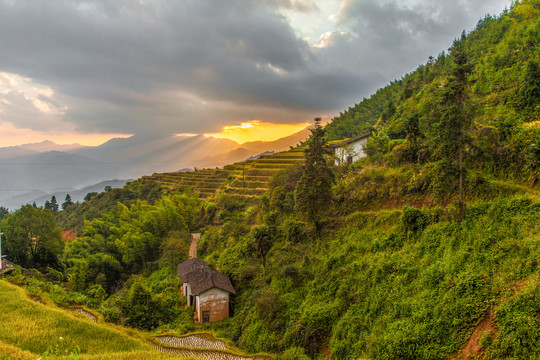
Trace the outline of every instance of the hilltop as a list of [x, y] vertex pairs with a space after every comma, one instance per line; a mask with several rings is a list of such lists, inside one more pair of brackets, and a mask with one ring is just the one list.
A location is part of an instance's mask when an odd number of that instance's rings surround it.
[[[220, 167], [268, 151], [282, 151], [297, 145], [308, 137], [309, 131], [305, 129], [289, 136], [273, 141], [258, 141], [241, 144], [228, 139], [221, 139], [203, 135], [193, 136], [170, 136], [156, 139], [137, 136], [113, 139], [99, 146], [59, 145], [49, 142], [12, 147], [0, 148], [0, 171], [3, 175], [0, 193], [0, 207], [17, 208], [24, 204], [35, 202], [40, 205], [54, 194], [62, 200], [68, 192], [72, 195], [96, 184], [113, 179], [134, 179], [157, 172], [174, 172], [184, 168], [211, 168]], [[81, 200], [85, 197], [85, 193], [80, 196]]]
[[[193, 171], [157, 173], [95, 195], [54, 215], [47, 210], [24, 207], [2, 221], [11, 260], [22, 266], [39, 270], [40, 291], [54, 296], [58, 291], [45, 284], [56, 280], [68, 300], [99, 313], [107, 322], [126, 325], [144, 334], [155, 333], [178, 336], [200, 330], [210, 331], [251, 353], [268, 352], [280, 359], [492, 359], [538, 358], [540, 339], [540, 192], [538, 187], [540, 170], [540, 98], [539, 67], [540, 0], [522, 0], [497, 17], [484, 17], [475, 29], [457, 38], [452, 48], [334, 118], [324, 129], [317, 121], [310, 138], [299, 147], [230, 164], [221, 169], [198, 169]], [[202, 232], [197, 255], [232, 280], [236, 294], [231, 318], [217, 323], [201, 325], [193, 324], [193, 311], [178, 294], [177, 264], [187, 259], [192, 232]], [[366, 132], [372, 133], [364, 149], [367, 156], [354, 163], [336, 166], [328, 145]], [[33, 239], [19, 231], [26, 218], [43, 220]], [[54, 224], [76, 230], [78, 238], [65, 244]]]

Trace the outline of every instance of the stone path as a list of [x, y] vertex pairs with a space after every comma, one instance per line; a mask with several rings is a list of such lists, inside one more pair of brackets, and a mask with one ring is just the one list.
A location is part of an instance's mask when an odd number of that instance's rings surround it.
[[197, 249], [201, 234], [199, 233], [192, 233], [192, 242], [190, 246], [189, 253], [189, 259], [198, 257], [197, 256]]

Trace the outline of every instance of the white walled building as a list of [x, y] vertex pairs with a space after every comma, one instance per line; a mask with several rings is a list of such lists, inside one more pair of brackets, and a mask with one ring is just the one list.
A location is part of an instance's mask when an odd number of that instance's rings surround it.
[[364, 149], [364, 145], [366, 144], [370, 134], [366, 133], [352, 138], [347, 139], [339, 143], [328, 146], [333, 149], [335, 157], [335, 165], [341, 165], [350, 164], [366, 156]]

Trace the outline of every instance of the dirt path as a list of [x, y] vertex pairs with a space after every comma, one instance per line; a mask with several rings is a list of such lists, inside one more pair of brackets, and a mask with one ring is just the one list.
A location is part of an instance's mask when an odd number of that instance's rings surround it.
[[189, 258], [196, 258], [197, 256], [197, 249], [199, 241], [201, 234], [199, 233], [192, 233], [192, 242], [190, 246], [189, 253]]
[[[463, 348], [454, 354], [448, 357], [447, 360], [456, 360], [478, 358], [483, 358], [485, 350], [482, 347], [482, 339], [489, 335], [493, 338], [497, 338], [498, 332], [495, 315], [495, 308], [492, 307], [476, 327], [473, 332], [464, 348]], [[515, 296], [527, 283], [527, 279], [514, 283], [510, 288], [513, 293], [511, 297]]]

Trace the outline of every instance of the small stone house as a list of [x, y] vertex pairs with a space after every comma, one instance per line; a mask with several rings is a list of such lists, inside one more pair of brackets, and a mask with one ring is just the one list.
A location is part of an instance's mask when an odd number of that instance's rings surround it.
[[182, 295], [186, 296], [187, 306], [194, 306], [195, 312], [195, 320], [200, 323], [215, 322], [230, 317], [231, 295], [235, 295], [236, 293], [228, 277], [210, 268], [206, 262], [196, 258], [193, 258], [178, 265], [178, 275], [182, 282]]
[[341, 142], [329, 145], [329, 147], [333, 150], [335, 157], [335, 165], [341, 165], [350, 164], [366, 156], [364, 149], [364, 145], [366, 144], [370, 134], [366, 133], [352, 138], [347, 139]]

